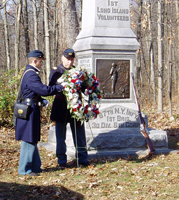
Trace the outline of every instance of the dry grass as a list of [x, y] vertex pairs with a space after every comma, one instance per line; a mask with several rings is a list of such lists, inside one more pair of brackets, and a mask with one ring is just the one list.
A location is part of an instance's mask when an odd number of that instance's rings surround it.
[[[11, 199], [16, 200], [38, 199], [47, 200], [51, 199], [70, 200], [84, 199], [91, 200], [130, 200], [152, 200], [158, 199], [175, 200], [179, 199], [179, 153], [175, 153], [167, 155], [154, 155], [146, 159], [141, 157], [134, 159], [130, 157], [122, 158], [119, 157], [114, 159], [112, 158], [90, 160], [91, 165], [87, 168], [77, 168], [76, 161], [71, 162], [70, 168], [63, 170], [58, 170], [56, 155], [52, 152], [48, 152], [43, 148], [39, 146], [39, 150], [42, 162], [42, 167], [44, 170], [39, 177], [30, 177], [17, 175], [20, 149], [20, 142], [15, 141], [14, 136], [14, 130], [3, 128], [0, 131], [0, 200]], [[149, 123], [149, 127], [167, 130], [169, 139], [169, 144], [170, 148], [179, 149], [179, 135], [178, 126], [179, 121], [177, 117], [174, 119], [169, 119], [165, 113], [158, 115], [148, 111]], [[47, 141], [48, 126], [43, 126], [42, 137], [43, 141]]]

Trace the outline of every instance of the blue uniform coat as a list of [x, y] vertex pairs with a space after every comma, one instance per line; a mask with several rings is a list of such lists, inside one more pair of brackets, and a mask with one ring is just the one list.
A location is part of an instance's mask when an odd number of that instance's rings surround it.
[[[24, 98], [33, 98], [39, 95], [38, 99], [39, 99], [40, 102], [42, 100], [41, 96], [47, 96], [57, 94], [63, 91], [63, 86], [61, 85], [48, 86], [43, 84], [38, 74], [38, 70], [32, 66], [31, 65], [27, 65], [25, 71], [29, 69], [33, 69], [34, 71], [31, 70], [26, 73], [23, 78], [21, 87], [22, 93]], [[32, 143], [36, 143], [41, 140], [40, 139], [40, 108], [37, 104], [33, 103], [30, 107], [30, 115], [29, 120], [25, 120], [17, 118], [15, 136], [16, 140], [22, 140], [26, 142]]]

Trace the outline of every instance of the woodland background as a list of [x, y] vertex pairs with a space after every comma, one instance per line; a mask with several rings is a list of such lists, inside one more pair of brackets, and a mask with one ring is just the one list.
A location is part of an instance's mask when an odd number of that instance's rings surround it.
[[[168, 200], [179, 199], [179, 164], [178, 160], [179, 140], [179, 117], [178, 113], [179, 89], [178, 55], [179, 43], [178, 6], [179, 0], [144, 0], [130, 1], [131, 21], [131, 27], [136, 35], [141, 47], [136, 53], [135, 81], [139, 102], [142, 109], [148, 117], [148, 123], [149, 127], [167, 131], [169, 145], [169, 149], [177, 150], [168, 155], [154, 155], [150, 158], [140, 157], [134, 159], [130, 156], [123, 158], [110, 158], [103, 159], [99, 158], [90, 160], [91, 165], [87, 168], [77, 168], [77, 164], [75, 160], [69, 163], [71, 167], [62, 171], [58, 168], [56, 156], [54, 152], [49, 152], [40, 146], [39, 149], [43, 171], [38, 178], [18, 175], [18, 166], [20, 151], [20, 141], [16, 141], [14, 137], [15, 131], [12, 127], [12, 119], [13, 105], [16, 97], [19, 80], [27, 62], [26, 57], [28, 52], [35, 49], [39, 49], [45, 53], [46, 59], [41, 75], [43, 83], [47, 83], [48, 75], [50, 68], [59, 64], [62, 50], [68, 47], [72, 47], [81, 28], [81, 0], [0, 0], [0, 37], [1, 41], [0, 50], [0, 142], [0, 200], [11, 199], [18, 200], [41, 199], [45, 200], [53, 199], [94, 200], [98, 199], [102, 200], [117, 199], [125, 200], [129, 199], [138, 200]], [[50, 124], [48, 123], [51, 106], [46, 110], [42, 111], [42, 121], [41, 142], [48, 142], [48, 135]], [[51, 103], [54, 97], [49, 97]]]
[[[82, 0], [0, 0], [0, 36], [1, 40], [0, 51], [0, 73], [1, 77], [0, 82], [0, 113], [1, 125], [11, 124], [13, 106], [20, 78], [27, 61], [26, 56], [30, 50], [39, 49], [45, 53], [46, 60], [41, 75], [43, 83], [48, 84], [48, 80], [50, 69], [60, 63], [61, 54], [65, 48], [72, 47], [81, 28], [82, 12]], [[178, 65], [179, 59], [178, 55], [179, 45], [179, 0], [131, 0], [130, 3], [131, 28], [135, 33], [140, 44], [140, 48], [136, 53], [135, 82], [140, 103], [143, 107], [144, 104], [161, 113], [166, 105], [168, 109], [168, 116], [178, 115], [179, 111], [179, 76]]]

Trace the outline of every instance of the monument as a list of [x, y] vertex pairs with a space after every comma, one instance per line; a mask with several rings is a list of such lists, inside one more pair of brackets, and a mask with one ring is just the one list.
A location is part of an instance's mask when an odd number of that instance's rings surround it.
[[[83, 0], [82, 25], [82, 29], [77, 38], [73, 47], [76, 53], [78, 66], [84, 67], [88, 70], [95, 73], [99, 81], [102, 92], [102, 100], [99, 117], [95, 120], [91, 120], [87, 123], [85, 123], [87, 145], [89, 157], [99, 156], [113, 156], [120, 155], [124, 153], [127, 155], [133, 152], [147, 149], [145, 138], [140, 131], [140, 122], [138, 116], [137, 107], [135, 102], [131, 80], [130, 73], [134, 71], [136, 50], [139, 48], [139, 44], [134, 33], [133, 32], [130, 27], [130, 19], [129, 0]], [[168, 144], [167, 133], [163, 131], [149, 129], [149, 136], [152, 141], [155, 148], [162, 149], [168, 149]], [[67, 143], [67, 154], [69, 157], [73, 157], [75, 153], [70, 127], [68, 127], [66, 143]], [[55, 145], [55, 128], [51, 127], [49, 134], [49, 144]], [[147, 116], [143, 115], [147, 126]]]

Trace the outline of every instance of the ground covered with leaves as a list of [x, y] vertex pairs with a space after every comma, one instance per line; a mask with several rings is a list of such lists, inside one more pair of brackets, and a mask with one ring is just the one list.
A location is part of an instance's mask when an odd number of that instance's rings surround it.
[[[39, 177], [18, 176], [18, 165], [20, 150], [20, 142], [14, 140], [14, 128], [12, 131], [8, 128], [1, 128], [0, 133], [0, 200], [4, 200], [11, 199], [16, 200], [41, 199], [48, 200], [52, 199], [71, 200], [79, 200], [83, 199], [90, 200], [147, 200], [154, 199], [179, 200], [179, 154], [177, 151], [168, 155], [154, 155], [148, 158], [143, 157], [133, 158], [129, 157], [123, 158], [110, 158], [90, 160], [91, 166], [85, 168], [77, 167], [76, 161], [69, 162], [69, 168], [63, 170], [59, 170], [56, 157], [54, 153], [48, 151], [41, 147], [39, 147], [43, 171]], [[169, 147], [176, 150], [179, 150], [179, 119], [177, 115], [171, 118], [168, 117], [167, 113], [157, 114], [151, 110], [147, 112], [149, 123], [149, 127], [168, 131]], [[49, 124], [42, 127], [42, 139], [44, 142], [48, 140], [47, 136], [49, 128]]]

